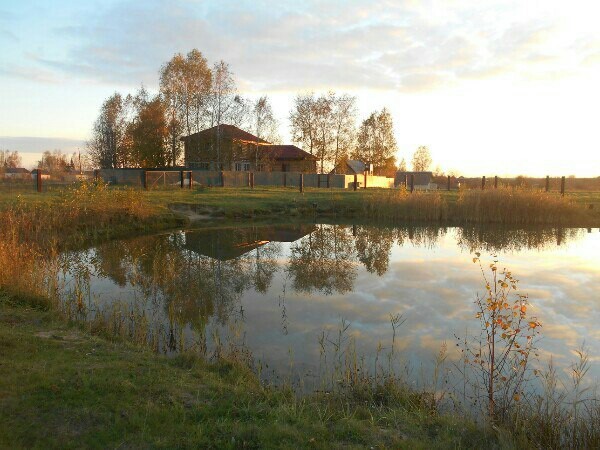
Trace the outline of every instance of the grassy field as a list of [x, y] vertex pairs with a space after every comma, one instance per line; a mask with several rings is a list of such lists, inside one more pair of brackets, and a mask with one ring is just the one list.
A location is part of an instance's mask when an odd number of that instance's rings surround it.
[[[442, 191], [402, 195], [398, 190], [369, 189], [356, 191], [333, 189], [307, 189], [302, 194], [296, 189], [258, 187], [254, 189], [246, 188], [211, 188], [138, 191], [155, 214], [169, 214], [171, 209], [188, 210], [195, 216], [208, 219], [286, 218], [292, 220], [296, 217], [316, 216], [325, 217], [369, 218], [393, 221], [431, 221], [457, 224], [477, 222], [504, 223], [536, 223], [590, 227], [600, 226], [600, 192], [580, 192], [569, 194], [563, 198], [557, 193], [547, 194], [532, 190], [466, 191], [461, 194], [457, 191]], [[32, 205], [56, 202], [62, 194], [62, 188], [39, 194], [29, 189], [17, 192], [10, 192], [0, 189], [0, 208], [14, 202], [18, 195], [22, 202]], [[507, 192], [512, 192], [512, 203], [506, 202], [503, 208], [498, 208], [498, 200], [508, 198]], [[467, 203], [460, 198], [470, 200], [468, 207], [459, 207]], [[501, 191], [501, 195], [493, 194]]]
[[334, 395], [311, 396], [299, 399], [286, 390], [261, 387], [249, 369], [225, 360], [209, 364], [190, 354], [169, 358], [119, 342], [110, 342], [83, 332], [75, 326], [70, 326], [50, 312], [12, 304], [0, 296], [0, 418], [1, 424], [0, 447], [6, 448], [276, 448], [476, 448], [497, 446], [495, 435], [458, 417], [441, 416], [421, 405], [418, 395], [403, 391], [390, 391], [385, 401], [370, 398]]

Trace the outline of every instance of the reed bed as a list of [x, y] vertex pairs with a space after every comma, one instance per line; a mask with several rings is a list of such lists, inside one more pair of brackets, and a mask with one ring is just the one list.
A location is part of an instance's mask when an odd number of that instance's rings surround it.
[[0, 289], [21, 298], [27, 297], [35, 300], [36, 304], [43, 303], [56, 296], [58, 267], [57, 256], [62, 249], [69, 246], [80, 246], [101, 237], [109, 237], [117, 233], [129, 230], [143, 229], [154, 220], [153, 212], [140, 193], [133, 190], [122, 190], [108, 189], [106, 184], [99, 182], [85, 183], [65, 189], [58, 198], [45, 202], [33, 203], [24, 201], [19, 197], [0, 211]]
[[395, 221], [441, 221], [447, 218], [448, 209], [447, 204], [439, 193], [425, 193], [417, 192], [410, 194], [404, 189], [392, 190], [381, 191], [375, 196], [367, 197], [362, 204], [362, 215], [368, 218]]
[[567, 197], [563, 197], [555, 193], [548, 193], [538, 190], [514, 187], [501, 187], [497, 189], [483, 190], [465, 190], [460, 192], [456, 204], [455, 219], [467, 223], [489, 223], [526, 225], [533, 224], [546, 224], [561, 225], [574, 223], [585, 218], [585, 210]]

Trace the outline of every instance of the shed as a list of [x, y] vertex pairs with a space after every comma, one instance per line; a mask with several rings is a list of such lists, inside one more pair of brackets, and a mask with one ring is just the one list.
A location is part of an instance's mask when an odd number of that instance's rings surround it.
[[405, 185], [410, 187], [411, 180], [414, 175], [414, 186], [415, 190], [428, 190], [437, 189], [437, 184], [432, 182], [432, 172], [418, 172], [398, 171], [396, 174], [394, 184], [396, 187]]

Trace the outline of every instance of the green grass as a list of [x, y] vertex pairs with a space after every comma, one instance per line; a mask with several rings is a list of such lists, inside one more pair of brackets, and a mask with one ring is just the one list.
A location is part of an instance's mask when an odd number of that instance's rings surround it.
[[0, 446], [6, 448], [269, 448], [476, 448], [497, 446], [494, 435], [458, 417], [439, 416], [413, 402], [411, 395], [400, 392], [385, 404], [349, 396], [311, 396], [299, 399], [286, 390], [261, 387], [255, 376], [243, 367], [228, 361], [206, 363], [191, 354], [168, 358], [118, 342], [109, 342], [68, 325], [50, 312], [11, 304], [5, 297], [0, 303], [0, 419]]

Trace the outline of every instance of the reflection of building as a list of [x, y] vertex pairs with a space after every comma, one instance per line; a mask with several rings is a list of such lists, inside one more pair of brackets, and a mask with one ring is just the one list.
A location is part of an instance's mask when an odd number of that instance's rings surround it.
[[293, 242], [315, 231], [315, 226], [309, 224], [295, 225], [261, 226], [255, 226], [244, 228], [227, 228], [190, 231], [185, 232], [185, 248], [199, 254], [223, 261], [234, 259], [270, 242]]

